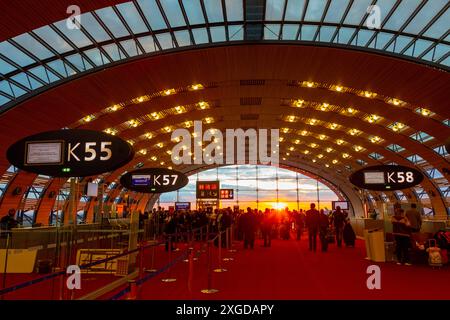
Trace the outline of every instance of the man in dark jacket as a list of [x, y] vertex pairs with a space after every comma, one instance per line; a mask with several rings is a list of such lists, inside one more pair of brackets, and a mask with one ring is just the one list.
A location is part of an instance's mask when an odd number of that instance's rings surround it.
[[333, 215], [333, 222], [335, 230], [336, 241], [339, 248], [342, 246], [343, 232], [343, 231], [345, 224], [346, 217], [344, 213], [338, 205]]
[[8, 230], [12, 230], [10, 229], [15, 228], [18, 226], [18, 222], [14, 217], [16, 212], [15, 209], [9, 209], [8, 213], [6, 216], [2, 217], [0, 221], [1, 229]]
[[248, 249], [249, 245], [252, 250], [254, 247], [255, 237], [255, 233], [257, 224], [256, 217], [252, 212], [251, 208], [247, 208], [247, 213], [245, 213], [242, 218], [242, 224], [243, 222], [242, 228], [244, 235], [244, 249]]
[[315, 208], [315, 204], [311, 202], [310, 209], [311, 210], [306, 211], [306, 225], [308, 229], [309, 239], [309, 250], [312, 251], [316, 251], [317, 238], [317, 234], [319, 229], [320, 222], [319, 217], [319, 213]]

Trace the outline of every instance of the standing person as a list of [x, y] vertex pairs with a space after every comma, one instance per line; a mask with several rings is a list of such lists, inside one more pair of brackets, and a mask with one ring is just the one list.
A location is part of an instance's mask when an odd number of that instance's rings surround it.
[[322, 252], [326, 252], [328, 247], [328, 239], [327, 237], [329, 229], [329, 220], [328, 218], [325, 214], [323, 209], [321, 209], [319, 215], [319, 236], [321, 243], [321, 250]]
[[294, 211], [294, 217], [296, 225], [297, 236], [296, 239], [299, 240], [301, 239], [301, 234], [302, 236], [305, 220], [305, 216], [302, 209], [300, 209], [300, 212]]
[[268, 208], [267, 210], [266, 208], [263, 219], [261, 223], [261, 229], [264, 242], [264, 247], [269, 247], [271, 246], [272, 228], [273, 220], [272, 222], [272, 217]]
[[393, 227], [393, 232], [395, 239], [396, 244], [397, 264], [399, 265], [403, 264], [411, 266], [409, 254], [410, 240], [410, 224], [408, 220], [405, 216], [402, 208], [397, 207], [394, 212], [394, 215], [391, 220]]
[[356, 234], [355, 233], [351, 225], [350, 219], [348, 217], [345, 222], [345, 225], [343, 231], [343, 239], [346, 246], [347, 247], [355, 247]]
[[335, 211], [333, 215], [333, 223], [335, 231], [337, 246], [340, 248], [342, 245], [343, 231], [345, 223], [345, 215], [339, 206], [337, 206]]
[[422, 223], [422, 217], [420, 213], [417, 209], [417, 205], [414, 203], [411, 204], [411, 209], [407, 210], [405, 216], [406, 214], [406, 217], [410, 223], [411, 232], [420, 232]]
[[176, 218], [174, 214], [170, 214], [167, 218], [164, 228], [164, 234], [166, 239], [165, 248], [166, 251], [169, 251], [169, 242], [171, 243], [170, 246], [170, 250], [173, 251], [175, 250], [174, 246], [174, 242], [175, 240], [174, 235], [176, 234], [177, 222]]
[[252, 249], [254, 248], [255, 236], [256, 227], [257, 223], [256, 222], [256, 218], [253, 214], [251, 208], [247, 208], [247, 213], [244, 214], [243, 218], [243, 222], [244, 244], [244, 249], [247, 249], [249, 246], [251, 250]]
[[1, 218], [0, 223], [1, 229], [7, 230], [11, 230], [12, 228], [16, 228], [18, 225], [19, 224], [15, 217], [16, 212], [15, 209], [9, 209], [7, 215]]
[[311, 202], [310, 207], [310, 211], [309, 209], [306, 213], [306, 225], [308, 229], [309, 243], [309, 250], [312, 251], [316, 251], [317, 237], [317, 235], [319, 227], [319, 213], [315, 208], [315, 204]]

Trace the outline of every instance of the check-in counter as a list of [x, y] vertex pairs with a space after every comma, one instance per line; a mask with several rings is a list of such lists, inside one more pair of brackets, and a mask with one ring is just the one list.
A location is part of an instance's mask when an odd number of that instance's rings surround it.
[[385, 226], [384, 224], [384, 220], [376, 220], [369, 218], [355, 218], [351, 220], [351, 223], [357, 237], [362, 238], [364, 238], [364, 230], [368, 230], [379, 229], [384, 230]]

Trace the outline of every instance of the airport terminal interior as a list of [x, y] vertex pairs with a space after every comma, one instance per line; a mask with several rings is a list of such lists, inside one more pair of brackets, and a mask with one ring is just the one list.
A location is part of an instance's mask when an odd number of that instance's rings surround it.
[[278, 300], [450, 299], [450, 101], [450, 1], [444, 0], [23, 0], [0, 4], [0, 300]]

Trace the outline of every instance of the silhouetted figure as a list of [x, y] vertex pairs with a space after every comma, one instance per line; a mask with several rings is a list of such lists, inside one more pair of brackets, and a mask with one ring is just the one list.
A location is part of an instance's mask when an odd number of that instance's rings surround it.
[[411, 232], [420, 232], [422, 223], [422, 217], [420, 213], [417, 209], [416, 203], [412, 203], [411, 205], [411, 209], [407, 210], [405, 214], [407, 219], [410, 223]]
[[335, 211], [333, 215], [333, 221], [337, 245], [340, 248], [342, 245], [343, 230], [345, 223], [346, 216], [339, 206], [337, 206]]
[[296, 225], [296, 239], [300, 241], [301, 237], [305, 223], [305, 214], [304, 214], [302, 209], [300, 209], [300, 212], [294, 211], [294, 217]]
[[174, 237], [176, 233], [177, 225], [177, 223], [175, 215], [169, 215], [167, 218], [164, 228], [164, 232], [166, 240], [165, 246], [165, 250], [168, 251], [169, 249], [169, 241], [171, 244], [170, 246], [172, 251], [174, 250], [174, 243], [175, 239]]
[[317, 235], [319, 228], [320, 222], [319, 217], [319, 213], [315, 208], [315, 204], [311, 202], [310, 208], [311, 209], [306, 212], [306, 225], [308, 229], [309, 241], [309, 250], [312, 251], [316, 251], [317, 239]]
[[15, 228], [18, 226], [18, 222], [15, 218], [16, 211], [14, 210], [16, 209], [9, 209], [8, 213], [6, 216], [2, 217], [0, 221], [0, 225], [2, 230], [12, 230], [10, 229]]
[[251, 208], [247, 208], [247, 213], [243, 214], [242, 221], [243, 225], [242, 225], [244, 236], [244, 249], [247, 249], [249, 246], [252, 250], [254, 247], [255, 238], [256, 224], [257, 226], [256, 218], [253, 214]]
[[271, 247], [272, 229], [274, 223], [273, 218], [269, 210], [267, 208], [261, 223], [261, 229], [264, 242], [264, 247]]
[[396, 244], [397, 264], [401, 264], [410, 265], [409, 249], [410, 245], [410, 230], [409, 223], [408, 219], [404, 215], [404, 210], [397, 207], [394, 212], [394, 216], [391, 219]]
[[352, 227], [349, 219], [346, 219], [346, 222], [343, 231], [343, 236], [344, 242], [347, 247], [354, 247], [355, 245], [356, 235]]
[[321, 243], [321, 248], [322, 252], [326, 252], [328, 247], [328, 239], [329, 225], [329, 221], [328, 217], [324, 214], [324, 210], [322, 209], [319, 214], [319, 236]]

